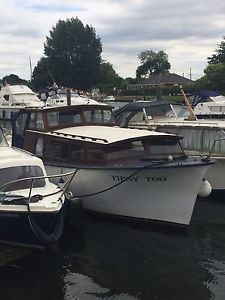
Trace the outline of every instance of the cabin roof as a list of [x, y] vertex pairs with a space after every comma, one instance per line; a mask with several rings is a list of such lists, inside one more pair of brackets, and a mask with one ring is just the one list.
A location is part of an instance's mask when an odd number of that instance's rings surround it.
[[115, 143], [120, 141], [152, 136], [175, 136], [171, 134], [163, 133], [152, 131], [136, 129], [122, 128], [118, 127], [98, 126], [79, 126], [75, 127], [70, 127], [53, 131], [51, 134], [64, 137], [65, 138], [75, 138], [73, 139], [103, 144]]
[[88, 103], [90, 104], [79, 104], [67, 106], [68, 105], [62, 106], [52, 106], [36, 107], [35, 108], [29, 107], [23, 109], [23, 111], [31, 111], [29, 112], [36, 111], [41, 111], [45, 112], [50, 111], [68, 111], [80, 109], [89, 109], [92, 107], [99, 109], [97, 108], [110, 109], [108, 110], [113, 109], [113, 106], [112, 106], [102, 103], [97, 104], [93, 103]]
[[22, 149], [14, 148], [12, 148], [8, 146], [3, 146], [1, 147], [0, 148], [1, 164], [1, 168], [4, 168], [12, 166], [29, 165], [42, 165], [42, 160], [36, 157], [32, 154]]
[[[155, 126], [170, 126], [183, 128], [187, 127], [196, 128], [200, 127], [201, 128], [207, 128], [220, 129], [225, 130], [225, 120], [215, 119], [205, 119], [191, 120], [180, 118], [170, 118], [172, 119], [156, 120], [150, 120], [148, 124], [150, 129], [152, 125], [155, 129]], [[140, 125], [142, 123], [140, 123], [136, 125]], [[144, 122], [143, 125], [145, 125]]]

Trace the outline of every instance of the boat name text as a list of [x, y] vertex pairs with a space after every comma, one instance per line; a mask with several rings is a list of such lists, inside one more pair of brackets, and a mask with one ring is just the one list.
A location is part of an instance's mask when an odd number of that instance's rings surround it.
[[162, 176], [158, 177], [154, 176], [147, 176], [143, 177], [135, 176], [128, 177], [130, 176], [113, 175], [111, 175], [111, 176], [114, 182], [115, 181], [120, 182], [124, 181], [131, 182], [137, 182], [142, 178], [148, 182], [163, 182], [167, 181], [167, 178]]

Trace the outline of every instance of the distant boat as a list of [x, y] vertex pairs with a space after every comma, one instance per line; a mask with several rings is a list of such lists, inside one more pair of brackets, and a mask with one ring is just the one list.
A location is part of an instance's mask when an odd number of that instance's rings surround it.
[[28, 86], [24, 85], [11, 85], [7, 84], [7, 85], [1, 87], [0, 92], [0, 119], [5, 120], [10, 120], [12, 114], [22, 108], [29, 107], [42, 107], [43, 103], [37, 96]]
[[41, 93], [41, 97], [44, 97], [45, 99], [44, 101], [46, 106], [66, 106], [68, 103], [68, 97], [70, 97], [70, 103], [71, 105], [88, 104], [92, 103], [93, 104], [97, 104], [99, 103], [95, 100], [94, 100], [86, 95], [79, 95], [77, 92], [70, 90], [68, 96], [68, 91], [65, 89], [58, 89], [54, 90], [51, 90], [46, 93], [46, 92]]
[[48, 174], [77, 170], [76, 179], [71, 182], [70, 189], [74, 195], [82, 198], [84, 208], [96, 212], [134, 219], [161, 221], [176, 224], [189, 225], [197, 196], [205, 174], [212, 162], [211, 160], [192, 159], [187, 156], [180, 145], [180, 136], [173, 135], [151, 131], [120, 128], [111, 123], [111, 106], [90, 104], [88, 105], [81, 105], [54, 107], [48, 107], [37, 109], [24, 109], [14, 118], [12, 127], [13, 135], [12, 141], [14, 145], [29, 151], [42, 158]]
[[37, 248], [44, 248], [59, 241], [64, 231], [64, 213], [66, 202], [65, 193], [74, 173], [64, 174], [54, 177], [59, 181], [65, 175], [67, 179], [62, 187], [50, 182], [43, 164], [42, 160], [27, 152], [21, 149], [9, 147], [1, 129], [0, 130], [0, 187], [0, 242], [19, 246]]
[[103, 97], [103, 102], [105, 102], [116, 101], [114, 96], [113, 95], [110, 95], [106, 96], [104, 99]]

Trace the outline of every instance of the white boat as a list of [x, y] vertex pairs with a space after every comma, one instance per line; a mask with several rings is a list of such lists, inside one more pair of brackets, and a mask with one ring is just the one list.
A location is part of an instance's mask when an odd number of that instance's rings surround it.
[[113, 116], [116, 123], [117, 124], [122, 127], [130, 127], [130, 124], [134, 124], [136, 122], [147, 122], [153, 119], [176, 118], [189, 118], [190, 112], [187, 106], [187, 100], [189, 104], [196, 119], [225, 119], [225, 96], [221, 95], [216, 92], [212, 91], [203, 91], [192, 93], [187, 97], [182, 90], [183, 96], [186, 97], [186, 104], [174, 102], [153, 100], [149, 101], [134, 101], [127, 104], [113, 111]]
[[71, 90], [70, 91], [70, 92], [68, 96], [68, 91], [65, 89], [59, 89], [57, 90], [53, 90], [48, 92], [48, 96], [45, 102], [45, 105], [48, 106], [66, 106], [68, 103], [68, 97], [70, 97], [70, 105], [90, 104], [97, 104], [99, 103], [95, 100], [91, 99], [91, 98], [84, 95], [79, 95], [78, 93]]
[[102, 100], [105, 102], [116, 101], [114, 96], [113, 95], [109, 95], [107, 96]]
[[43, 159], [48, 175], [62, 172], [77, 171], [75, 178], [70, 185], [70, 189], [74, 195], [81, 198], [85, 209], [108, 214], [137, 219], [160, 221], [185, 225], [189, 225], [198, 192], [205, 174], [212, 162], [210, 160], [192, 159], [186, 156], [180, 144], [180, 138], [175, 135], [146, 131], [120, 128], [111, 124], [111, 107], [104, 105], [90, 105], [82, 105], [59, 107], [46, 107], [42, 109], [23, 109], [14, 120], [12, 128], [13, 135], [12, 144], [32, 152]]
[[20, 149], [13, 148], [8, 146], [1, 129], [0, 136], [1, 141], [0, 146], [0, 213], [0, 242], [10, 244], [28, 247], [39, 248], [44, 248], [59, 241], [64, 231], [64, 222], [66, 205], [65, 196], [70, 181], [74, 175], [74, 173], [59, 175], [54, 178], [57, 181], [61, 180], [62, 176], [68, 179], [63, 186], [59, 186], [50, 182], [41, 159], [36, 157], [32, 154]]
[[20, 109], [26, 107], [42, 107], [43, 103], [29, 87], [24, 85], [10, 85], [6, 85], [1, 87], [0, 92], [0, 119], [5, 120], [10, 120], [12, 115], [12, 113], [16, 112]]
[[154, 130], [178, 135], [182, 137], [181, 144], [187, 154], [196, 157], [204, 157], [209, 156], [217, 161], [208, 170], [205, 177], [211, 184], [213, 191], [218, 192], [225, 192], [225, 120], [221, 119], [202, 119], [190, 120], [187, 118], [162, 118], [154, 119], [144, 120], [135, 122], [135, 120], [129, 122], [129, 128]]
[[182, 144], [186, 153], [195, 157], [202, 157], [210, 154], [213, 159], [216, 159], [216, 163], [207, 171], [206, 178], [211, 184], [213, 191], [224, 193], [225, 189], [225, 139], [225, 97], [214, 92], [194, 93], [190, 103], [189, 100], [181, 89], [187, 106], [168, 103], [161, 103], [156, 101], [148, 103], [131, 103], [115, 112], [114, 118], [119, 126], [134, 128], [153, 130], [170, 133], [177, 134], [183, 137]]

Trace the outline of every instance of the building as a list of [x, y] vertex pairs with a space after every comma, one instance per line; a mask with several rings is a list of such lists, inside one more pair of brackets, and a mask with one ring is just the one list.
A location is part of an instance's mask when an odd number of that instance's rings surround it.
[[194, 83], [194, 81], [174, 73], [164, 72], [166, 73], [162, 73], [150, 76], [149, 78], [143, 80], [136, 84], [129, 84], [127, 87], [128, 90], [142, 90], [151, 88], [156, 87], [163, 87], [179, 85], [184, 85]]

